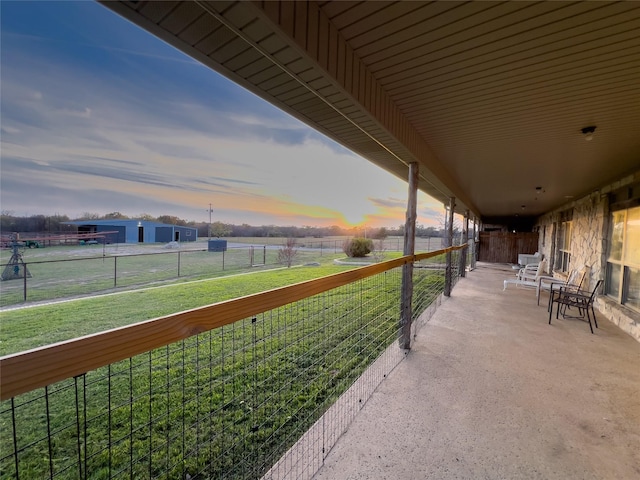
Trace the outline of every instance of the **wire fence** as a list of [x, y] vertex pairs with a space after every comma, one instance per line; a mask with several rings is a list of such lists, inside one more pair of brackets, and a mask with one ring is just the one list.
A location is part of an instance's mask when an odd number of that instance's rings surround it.
[[[279, 266], [277, 248], [264, 246], [232, 247], [223, 252], [210, 252], [205, 249], [168, 251], [151, 253], [119, 255], [25, 262], [24, 267], [31, 276], [1, 282], [0, 306], [7, 306], [29, 301], [40, 301], [105, 292], [120, 288], [127, 288], [157, 284], [183, 278], [201, 278], [218, 276], [232, 272], [258, 268]], [[306, 249], [296, 252], [296, 263], [300, 264], [317, 260], [319, 256], [327, 255], [326, 251]], [[0, 270], [7, 265], [2, 264]]]
[[[282, 266], [278, 254], [281, 244], [233, 246], [222, 252], [211, 252], [206, 249], [184, 249], [155, 251], [151, 253], [117, 254], [117, 245], [112, 252], [103, 251], [102, 255], [25, 262], [21, 267], [31, 275], [0, 282], [0, 307], [5, 307], [29, 301], [43, 301], [75, 296], [95, 294], [121, 289], [151, 285], [183, 279], [206, 278], [242, 271]], [[343, 240], [315, 241], [306, 240], [296, 242], [294, 264], [302, 264], [321, 260], [326, 256], [341, 253]], [[374, 242], [374, 252], [379, 254], [398, 250], [402, 247], [401, 239], [394, 238]], [[419, 243], [424, 252], [440, 247], [440, 238], [425, 238]], [[1, 263], [0, 271], [4, 270], [8, 263]]]
[[[186, 338], [3, 400], [0, 404], [0, 479], [106, 479], [129, 478], [205, 479], [310, 478], [341, 433], [379, 383], [405, 355], [398, 345], [402, 266], [393, 268], [344, 284], [195, 335], [185, 334]], [[415, 318], [441, 296], [444, 284], [445, 254], [415, 263], [413, 299]], [[453, 278], [460, 276], [454, 258]]]

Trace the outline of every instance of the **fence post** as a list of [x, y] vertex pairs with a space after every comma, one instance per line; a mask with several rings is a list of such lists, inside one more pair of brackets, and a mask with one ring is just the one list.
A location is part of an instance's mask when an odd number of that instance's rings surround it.
[[223, 249], [222, 254], [222, 271], [226, 270], [225, 269], [225, 249]]
[[114, 288], [116, 288], [117, 284], [117, 256], [114, 256]]
[[[412, 261], [405, 263], [402, 268], [402, 279], [400, 323], [400, 336], [399, 340], [400, 348], [405, 349], [410, 349], [411, 343], [412, 309], [413, 281], [412, 282], [413, 268], [413, 258]], [[404, 239], [404, 255], [414, 255], [415, 251], [415, 230], [417, 211], [418, 163], [409, 163], [409, 175], [408, 182], [409, 186]]]
[[27, 267], [27, 263], [23, 263], [23, 301], [26, 302], [27, 300], [27, 274], [28, 270]]
[[[446, 221], [447, 221], [447, 230], [445, 239], [446, 247], [451, 247], [453, 242], [453, 220], [455, 204], [455, 197], [450, 197]], [[450, 296], [452, 285], [452, 255], [450, 250], [446, 254], [445, 284], [443, 292], [445, 296]]]
[[181, 253], [178, 249], [177, 256], [177, 276], [180, 277], [180, 265], [181, 257], [180, 253]]
[[266, 245], [264, 245], [263, 248], [263, 265], [266, 265]]

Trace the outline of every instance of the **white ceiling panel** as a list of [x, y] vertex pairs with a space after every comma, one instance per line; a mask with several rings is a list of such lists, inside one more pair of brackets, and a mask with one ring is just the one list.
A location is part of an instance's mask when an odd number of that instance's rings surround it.
[[[527, 205], [526, 214], [538, 215], [640, 168], [640, 2], [380, 2], [376, 1], [266, 2], [123, 2], [104, 2], [119, 13], [394, 174], [406, 179], [409, 162], [420, 163], [420, 189], [444, 202], [455, 195], [459, 211], [466, 209], [485, 217], [522, 215], [521, 205]], [[586, 143], [580, 129], [591, 124], [597, 127], [593, 141]], [[546, 191], [536, 199], [535, 188], [540, 186]]]

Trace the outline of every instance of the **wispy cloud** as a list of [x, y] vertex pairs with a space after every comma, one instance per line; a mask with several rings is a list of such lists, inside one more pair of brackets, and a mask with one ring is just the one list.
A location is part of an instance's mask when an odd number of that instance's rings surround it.
[[387, 199], [379, 198], [370, 198], [369, 200], [375, 205], [384, 208], [406, 208], [406, 200], [395, 198], [385, 198]]
[[[205, 207], [212, 202], [217, 220], [236, 223], [283, 224], [344, 224], [371, 223], [394, 226], [403, 222], [406, 205], [406, 182], [394, 177], [190, 59], [113, 15], [102, 6], [73, 3], [55, 5], [32, 5], [28, 13], [17, 4], [3, 10], [2, 97], [0, 107], [2, 111], [2, 206], [20, 214], [64, 212], [73, 216], [84, 211], [171, 214], [197, 220], [208, 218]], [[34, 30], [39, 24], [32, 15], [62, 16], [80, 31], [56, 30], [63, 26], [53, 18], [41, 18], [42, 32], [16, 31], [10, 20], [17, 12], [30, 17]], [[436, 215], [437, 207], [420, 206], [420, 215], [427, 220]], [[180, 61], [180, 69], [166, 63]], [[425, 197], [420, 205], [432, 202]]]

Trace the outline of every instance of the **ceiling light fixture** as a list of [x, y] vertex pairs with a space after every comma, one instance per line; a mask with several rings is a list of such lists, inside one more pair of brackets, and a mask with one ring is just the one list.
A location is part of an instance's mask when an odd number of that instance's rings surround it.
[[596, 129], [596, 126], [588, 126], [581, 129], [582, 134], [583, 134], [586, 141], [590, 141], [593, 139], [593, 135]]

